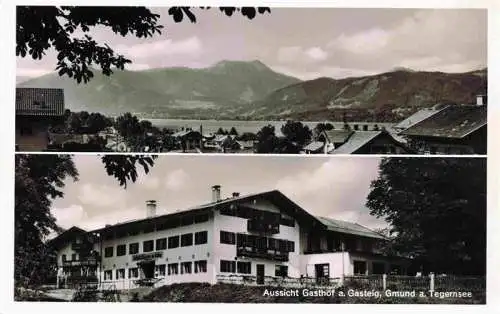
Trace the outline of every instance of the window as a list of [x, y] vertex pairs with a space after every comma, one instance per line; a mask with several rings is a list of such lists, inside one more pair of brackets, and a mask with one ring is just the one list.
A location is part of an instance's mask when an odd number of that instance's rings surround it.
[[112, 280], [112, 270], [105, 270], [104, 273], [104, 280]]
[[162, 239], [157, 239], [156, 242], [156, 248], [157, 252], [159, 250], [165, 250], [167, 247], [167, 239], [165, 238], [160, 238]]
[[156, 265], [155, 267], [156, 277], [164, 277], [165, 275], [166, 268], [165, 264], [160, 264], [162, 265]]
[[206, 231], [202, 231], [200, 232], [196, 232], [195, 235], [195, 245], [203, 244], [207, 243], [208, 232]]
[[235, 216], [236, 214], [236, 207], [234, 206], [227, 206], [220, 209], [220, 214], [230, 216]]
[[105, 250], [105, 255], [106, 259], [108, 257], [112, 257], [113, 255], [113, 247], [106, 247]]
[[295, 226], [295, 222], [293, 218], [289, 218], [281, 217], [280, 222], [280, 224], [286, 226], [293, 227]]
[[366, 275], [366, 270], [367, 270], [366, 266], [366, 262], [364, 261], [354, 261], [354, 275]]
[[236, 264], [235, 261], [220, 260], [220, 271], [222, 272], [226, 272], [235, 273], [236, 268]]
[[191, 233], [187, 234], [185, 234], [181, 235], [181, 245], [182, 247], [189, 246], [193, 245], [193, 234]]
[[125, 279], [125, 269], [117, 269], [116, 272], [116, 279]]
[[275, 276], [278, 277], [288, 277], [288, 266], [282, 265], [276, 265], [275, 268]]
[[237, 271], [238, 273], [247, 274], [251, 274], [251, 262], [237, 262]]
[[192, 262], [182, 262], [181, 265], [181, 274], [188, 274], [192, 273]]
[[152, 240], [147, 240], [149, 241], [144, 241], [143, 244], [143, 252], [150, 252], [154, 250], [154, 241]]
[[139, 276], [138, 268], [136, 267], [134, 268], [129, 268], [129, 276], [127, 277], [132, 278], [138, 278]]
[[139, 243], [133, 243], [129, 244], [129, 254], [137, 254], [139, 250]]
[[286, 241], [287, 245], [287, 250], [285, 251], [290, 252], [294, 252], [295, 245], [294, 241]]
[[206, 273], [207, 271], [207, 261], [205, 260], [194, 261], [194, 272], [197, 273]]
[[235, 243], [235, 234], [231, 232], [221, 231], [220, 232], [220, 243], [225, 244], [229, 244], [234, 245]]
[[286, 252], [288, 248], [288, 244], [287, 242], [289, 241], [283, 240], [278, 240], [279, 242], [279, 251], [284, 252]]
[[178, 263], [171, 263], [173, 264], [168, 264], [168, 275], [177, 275], [178, 273]]
[[63, 263], [64, 262], [65, 262], [67, 258], [66, 255], [67, 254], [62, 254], [61, 258]]
[[278, 239], [270, 238], [268, 238], [268, 249], [273, 250], [278, 250], [279, 248], [279, 244]]
[[126, 255], [126, 245], [124, 244], [122, 245], [118, 245], [117, 248], [117, 256], [121, 256]]
[[78, 260], [77, 259], [77, 254], [72, 254], [71, 260], [72, 259], [74, 261]]
[[168, 238], [168, 249], [175, 248], [179, 247], [179, 236], [173, 236]]

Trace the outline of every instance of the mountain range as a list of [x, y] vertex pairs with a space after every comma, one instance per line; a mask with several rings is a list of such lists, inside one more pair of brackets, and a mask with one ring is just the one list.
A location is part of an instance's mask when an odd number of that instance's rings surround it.
[[116, 71], [109, 77], [102, 75], [98, 70], [94, 71], [94, 77], [88, 84], [78, 84], [72, 79], [53, 73], [18, 83], [18, 87], [47, 87], [64, 89], [66, 107], [74, 111], [85, 110], [113, 114], [132, 112], [144, 117], [168, 118], [217, 119], [284, 119], [291, 118], [307, 120], [312, 119], [325, 120], [332, 117], [332, 112], [355, 110], [381, 110], [388, 108], [405, 112], [440, 102], [468, 103], [473, 102], [477, 94], [486, 93], [487, 83], [487, 69], [461, 73], [423, 72], [400, 68], [390, 72], [370, 76], [335, 79], [324, 77], [305, 81], [276, 72], [261, 62], [256, 61], [221, 61], [210, 67], [198, 69], [182, 67], [154, 69], [141, 71]]

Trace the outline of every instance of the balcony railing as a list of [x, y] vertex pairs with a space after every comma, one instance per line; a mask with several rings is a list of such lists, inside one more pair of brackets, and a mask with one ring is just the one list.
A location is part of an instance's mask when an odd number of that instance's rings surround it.
[[285, 262], [289, 260], [288, 252], [271, 250], [259, 249], [255, 247], [243, 247], [239, 246], [241, 247], [237, 247], [237, 257], [246, 257], [261, 258], [266, 259]]
[[257, 232], [262, 233], [275, 234], [279, 233], [280, 229], [279, 228], [279, 223], [267, 222], [259, 220], [255, 220], [251, 219], [247, 221], [247, 230], [250, 232]]
[[97, 266], [99, 263], [99, 259], [97, 258], [88, 258], [90, 259], [72, 260], [67, 260], [62, 262], [63, 266]]

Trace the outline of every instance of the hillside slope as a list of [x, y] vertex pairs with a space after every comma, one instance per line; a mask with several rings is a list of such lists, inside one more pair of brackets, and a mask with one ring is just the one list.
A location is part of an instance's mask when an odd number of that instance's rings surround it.
[[476, 94], [486, 94], [487, 84], [487, 69], [463, 73], [421, 72], [401, 70], [370, 76], [340, 79], [320, 78], [302, 82], [276, 90], [261, 101], [254, 103], [252, 107], [240, 114], [256, 117], [272, 117], [276, 119], [291, 118], [297, 118], [308, 119], [315, 115], [323, 118], [333, 111], [355, 111], [361, 109], [375, 111], [385, 109], [407, 111], [414, 111], [418, 108], [438, 103], [474, 103]]
[[95, 77], [87, 84], [76, 84], [72, 79], [60, 77], [54, 73], [17, 84], [21, 87], [41, 87], [64, 88], [67, 107], [73, 110], [81, 110], [98, 111], [108, 113], [119, 113], [127, 111], [152, 114], [166, 112], [174, 116], [186, 112], [200, 110], [212, 111], [216, 112], [261, 99], [274, 90], [299, 82], [298, 79], [277, 73], [258, 61], [245, 62], [241, 61], [222, 61], [209, 68], [195, 69], [181, 67], [148, 70], [144, 71], [116, 71], [109, 78], [94, 70]]

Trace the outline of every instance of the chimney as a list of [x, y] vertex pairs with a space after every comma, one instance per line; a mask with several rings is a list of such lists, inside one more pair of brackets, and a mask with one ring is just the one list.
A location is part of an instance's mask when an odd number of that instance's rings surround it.
[[240, 193], [238, 192], [233, 192], [232, 195], [233, 198], [239, 197], [240, 195]]
[[213, 186], [212, 187], [212, 202], [217, 202], [221, 200], [221, 197], [220, 192], [221, 186], [219, 185], [215, 185]]
[[486, 105], [487, 103], [487, 96], [485, 95], [477, 95], [476, 98], [476, 105], [479, 106]]
[[156, 216], [156, 204], [157, 206], [156, 200], [149, 200], [147, 201], [146, 202], [147, 214], [147, 218], [150, 218]]

